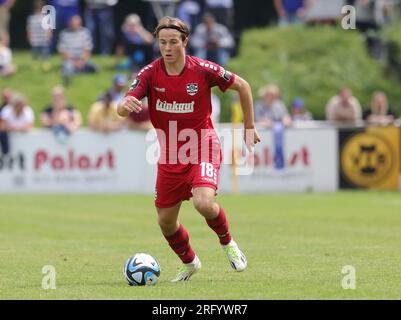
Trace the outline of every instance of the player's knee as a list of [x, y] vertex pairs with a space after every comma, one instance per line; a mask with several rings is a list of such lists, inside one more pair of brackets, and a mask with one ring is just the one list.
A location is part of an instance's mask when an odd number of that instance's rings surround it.
[[167, 212], [158, 212], [158, 223], [161, 229], [165, 232], [169, 232], [174, 229], [176, 229], [177, 223], [177, 217], [176, 215], [172, 215]]
[[194, 206], [199, 213], [204, 214], [208, 214], [213, 211], [214, 203], [214, 199], [212, 199], [208, 197], [195, 197], [193, 200]]
[[164, 215], [159, 215], [158, 218], [158, 223], [161, 228], [164, 229], [170, 228], [170, 227], [175, 225], [176, 221], [170, 217], [162, 216]]

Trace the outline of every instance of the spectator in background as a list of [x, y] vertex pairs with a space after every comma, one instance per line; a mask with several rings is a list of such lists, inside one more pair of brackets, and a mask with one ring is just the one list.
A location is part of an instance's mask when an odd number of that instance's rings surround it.
[[[91, 31], [92, 38], [94, 42], [95, 48], [95, 52], [103, 55], [107, 55], [111, 53], [114, 42], [115, 35], [114, 28], [114, 17], [113, 6], [117, 4], [119, 0], [86, 0], [86, 8], [84, 14], [85, 24], [87, 28]], [[100, 48], [97, 47], [99, 43]]]
[[62, 31], [59, 38], [58, 49], [63, 59], [63, 78], [66, 85], [70, 84], [70, 79], [73, 74], [86, 73], [92, 73], [97, 71], [97, 67], [90, 61], [93, 45], [90, 33], [88, 29], [82, 26], [82, 20], [80, 16], [76, 15], [71, 18], [68, 29]]
[[227, 27], [221, 24], [217, 23], [213, 15], [209, 13], [206, 13], [203, 18], [203, 22], [197, 26], [191, 40], [191, 45], [195, 51], [195, 55], [199, 58], [209, 60], [223, 66], [226, 64], [230, 56], [230, 51], [234, 46], [234, 40]]
[[211, 13], [215, 17], [217, 22], [223, 24], [232, 31], [234, 27], [234, 0], [205, 0], [205, 11]]
[[292, 122], [291, 118], [284, 103], [280, 98], [280, 89], [275, 85], [269, 85], [261, 88], [259, 91], [259, 95], [262, 100], [257, 101], [255, 105], [255, 122], [267, 128], [271, 129], [273, 134], [274, 154], [274, 168], [280, 172], [285, 168], [284, 147], [284, 139], [286, 127], [290, 126]]
[[1, 108], [0, 110], [0, 155], [7, 155], [9, 152], [9, 139], [7, 131], [5, 129], [5, 124], [1, 116]]
[[2, 92], [2, 101], [0, 107], [0, 148], [1, 154], [5, 155], [9, 153], [9, 140], [7, 131], [5, 129], [5, 124], [3, 120], [2, 119], [1, 114], [3, 107], [11, 103], [13, 96], [12, 90], [8, 88], [4, 88]]
[[34, 120], [34, 115], [33, 111], [31, 107], [27, 105], [25, 97], [19, 93], [14, 93], [11, 103], [7, 105], [2, 108], [0, 116], [3, 122], [3, 127], [5, 131], [12, 132], [24, 132], [28, 131], [33, 128]]
[[73, 16], [80, 15], [80, 0], [49, 0], [49, 4], [55, 7], [56, 13], [56, 28], [53, 33], [52, 41], [51, 46], [51, 51], [55, 53], [57, 45], [60, 31], [68, 27], [70, 21]]
[[113, 102], [111, 93], [107, 92], [104, 96], [102, 100], [98, 101], [91, 106], [88, 117], [89, 121], [89, 126], [92, 130], [99, 131], [105, 133], [109, 133], [121, 129], [124, 123], [124, 118], [120, 117], [117, 113], [117, 103]]
[[2, 100], [0, 104], [0, 112], [2, 108], [8, 104], [10, 104], [13, 97], [13, 93], [11, 89], [9, 88], [4, 88], [2, 91]]
[[9, 29], [10, 11], [11, 7], [15, 4], [15, 0], [0, 0], [0, 34], [4, 34], [4, 44], [5, 46], [9, 46]]
[[190, 30], [191, 31], [201, 22], [203, 10], [203, 4], [201, 0], [182, 0], [178, 5], [176, 11], [176, 16], [184, 22], [186, 23]]
[[356, 15], [356, 28], [365, 34], [366, 40], [370, 55], [379, 59], [384, 58], [384, 43], [377, 32], [383, 27], [391, 23], [390, 8], [390, 0], [347, 0], [347, 3], [355, 7]]
[[375, 30], [383, 26], [390, 24], [391, 20], [390, 9], [390, 5], [391, 1], [387, 0], [346, 0], [347, 4], [355, 6], [356, 16], [356, 22], [357, 28], [364, 32], [370, 29]]
[[147, 98], [142, 99], [142, 110], [138, 113], [133, 112], [128, 116], [127, 121], [128, 125], [128, 129], [135, 130], [142, 130], [146, 131], [154, 127], [151, 124], [149, 111], [148, 107]]
[[330, 99], [326, 106], [326, 120], [336, 122], [355, 122], [362, 119], [362, 111], [361, 106], [357, 98], [352, 95], [352, 90], [348, 88], [344, 88], [340, 90], [339, 94], [335, 96]]
[[99, 97], [99, 100], [102, 100], [106, 94], [110, 94], [111, 96], [112, 102], [118, 103], [124, 96], [125, 94], [124, 90], [127, 84], [127, 77], [122, 74], [118, 74], [113, 77], [113, 84], [112, 88], [109, 89], [103, 94]]
[[[117, 64], [117, 69], [126, 70], [138, 71], [152, 60], [152, 46], [154, 39], [153, 35], [143, 27], [140, 17], [136, 14], [130, 14], [125, 19], [125, 21], [122, 27], [122, 31], [121, 38], [116, 48]], [[120, 62], [123, 56], [127, 57], [127, 61]]]
[[297, 98], [293, 100], [292, 105], [292, 121], [309, 121], [313, 120], [313, 116], [312, 115], [309, 111], [305, 109], [304, 105], [304, 101], [300, 98]]
[[305, 22], [311, 25], [320, 24], [330, 25], [334, 26], [338, 21], [341, 17], [341, 11], [344, 4], [344, 0], [329, 0], [331, 1], [323, 0], [309, 0], [308, 5], [308, 9], [305, 16]]
[[371, 101], [370, 108], [363, 113], [363, 119], [369, 124], [387, 125], [393, 122], [397, 116], [394, 110], [389, 106], [387, 97], [385, 93], [381, 91], [374, 91]]
[[301, 24], [304, 22], [304, 18], [307, 11], [308, 0], [274, 0], [274, 4], [279, 17], [279, 26], [285, 27], [291, 24]]
[[0, 76], [9, 76], [15, 73], [17, 69], [17, 68], [12, 62], [12, 52], [10, 48], [6, 45], [6, 37], [5, 35], [0, 33]]
[[56, 137], [60, 142], [64, 142], [70, 134], [74, 133], [82, 124], [82, 118], [81, 114], [77, 109], [72, 106], [68, 104], [64, 92], [64, 88], [61, 86], [57, 86], [53, 88], [52, 95], [52, 101], [50, 105], [41, 112], [41, 122], [43, 126], [47, 128], [51, 128]]
[[[44, 5], [44, 1], [40, 0], [36, 0], [34, 3], [34, 10], [32, 14], [28, 16], [27, 23], [27, 35], [28, 41], [31, 46], [32, 54], [34, 60], [39, 59], [48, 60], [50, 53], [50, 46], [52, 35], [51, 29], [46, 30], [42, 26], [43, 15], [41, 10]], [[46, 70], [50, 68], [49, 62], [43, 65], [43, 67]]]
[[275, 122], [280, 122], [286, 127], [290, 126], [292, 122], [290, 116], [286, 107], [284, 103], [280, 98], [280, 92], [279, 88], [275, 85], [269, 85], [264, 87], [259, 90], [259, 95], [261, 99], [255, 103], [255, 121], [265, 127], [270, 128], [274, 125]]

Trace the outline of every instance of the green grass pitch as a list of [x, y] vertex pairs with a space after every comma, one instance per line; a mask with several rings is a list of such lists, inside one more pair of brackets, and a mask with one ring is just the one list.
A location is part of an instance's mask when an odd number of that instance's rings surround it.
[[[233, 235], [248, 258], [248, 269], [239, 274], [232, 270], [214, 234], [188, 201], [183, 205], [180, 218], [190, 234], [191, 244], [204, 264], [202, 270], [187, 283], [171, 284], [170, 280], [175, 274], [180, 264], [160, 233], [151, 196], [115, 195], [0, 195], [0, 299], [401, 299], [401, 257], [400, 253], [401, 233], [401, 198], [399, 192], [341, 192], [329, 194], [307, 194], [218, 196], [218, 200], [225, 208]], [[155, 287], [129, 287], [121, 274], [125, 259], [137, 252], [145, 252], [154, 256], [161, 264], [161, 277]], [[42, 290], [43, 265], [53, 265], [56, 270], [56, 290]], [[356, 271], [356, 289], [343, 289], [341, 285], [344, 276], [340, 271], [344, 265], [352, 265]]]

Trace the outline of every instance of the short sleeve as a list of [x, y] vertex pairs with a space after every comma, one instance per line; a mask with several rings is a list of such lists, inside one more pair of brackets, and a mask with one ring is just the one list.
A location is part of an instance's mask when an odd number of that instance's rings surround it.
[[203, 68], [207, 75], [207, 80], [210, 86], [211, 87], [218, 86], [221, 91], [224, 92], [234, 83], [235, 79], [235, 74], [225, 69], [221, 66], [217, 64], [207, 61], [200, 62], [200, 66]]
[[10, 110], [11, 110], [9, 105], [7, 105], [1, 110], [0, 114], [0, 118], [5, 121], [9, 121], [8, 120], [10, 114]]
[[151, 65], [147, 65], [149, 66], [144, 67], [138, 74], [130, 86], [125, 96], [132, 96], [138, 99], [138, 100], [142, 100], [144, 97], [148, 95], [148, 88], [150, 87], [151, 75], [152, 70], [150, 70], [154, 67]]
[[83, 32], [83, 38], [84, 48], [91, 51], [93, 50], [93, 43], [91, 34], [89, 30], [85, 28]]
[[60, 34], [57, 46], [57, 50], [60, 52], [64, 52], [66, 49], [66, 34], [64, 29]]
[[25, 113], [26, 119], [28, 123], [33, 123], [35, 119], [34, 113], [31, 107], [27, 105]]
[[287, 108], [283, 101], [280, 101], [280, 102], [279, 106], [280, 104], [281, 113], [281, 117], [289, 116], [289, 113]]

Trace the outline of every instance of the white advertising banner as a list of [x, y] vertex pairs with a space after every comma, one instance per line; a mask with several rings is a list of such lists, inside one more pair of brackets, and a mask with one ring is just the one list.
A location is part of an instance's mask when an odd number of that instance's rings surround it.
[[95, 133], [88, 130], [81, 130], [75, 134], [65, 143], [59, 143], [51, 132], [46, 130], [37, 130], [28, 134], [11, 134], [11, 154], [1, 157], [0, 166], [0, 192], [134, 192], [151, 193], [154, 189], [156, 166], [149, 166], [146, 162], [145, 153], [146, 145], [144, 133], [124, 131], [108, 134]]
[[[30, 192], [125, 193], [138, 193], [153, 194], [157, 169], [155, 157], [148, 157], [158, 153], [154, 137], [146, 139], [146, 133], [125, 130], [109, 134], [96, 133], [86, 129], [79, 130], [64, 143], [58, 142], [50, 131], [37, 129], [28, 134], [18, 133], [10, 135], [11, 153], [0, 157], [0, 193]], [[219, 179], [219, 193], [237, 191], [244, 193], [321, 191], [334, 191], [338, 189], [338, 146], [336, 129], [286, 129], [283, 136], [282, 165], [278, 169], [275, 157], [278, 150], [271, 131], [260, 131], [262, 142], [256, 146], [254, 156], [243, 156], [238, 147], [242, 144], [241, 132], [237, 138], [237, 164], [236, 171], [239, 175], [234, 176], [232, 161], [232, 142], [231, 126], [221, 126], [217, 132], [222, 137], [224, 157]]]
[[[234, 176], [232, 168], [224, 166], [220, 176], [222, 183], [219, 190], [226, 191], [234, 188], [241, 193], [290, 192], [320, 191], [327, 192], [336, 191], [338, 187], [338, 134], [335, 128], [320, 128], [318, 129], [290, 129], [282, 131], [281, 141], [282, 145], [276, 141], [275, 134], [271, 131], [260, 131], [261, 141], [254, 150], [254, 155], [243, 156], [243, 152], [237, 152], [237, 171], [238, 175]], [[236, 145], [239, 150], [240, 137], [238, 137]], [[226, 185], [227, 180], [231, 180], [231, 185]]]

